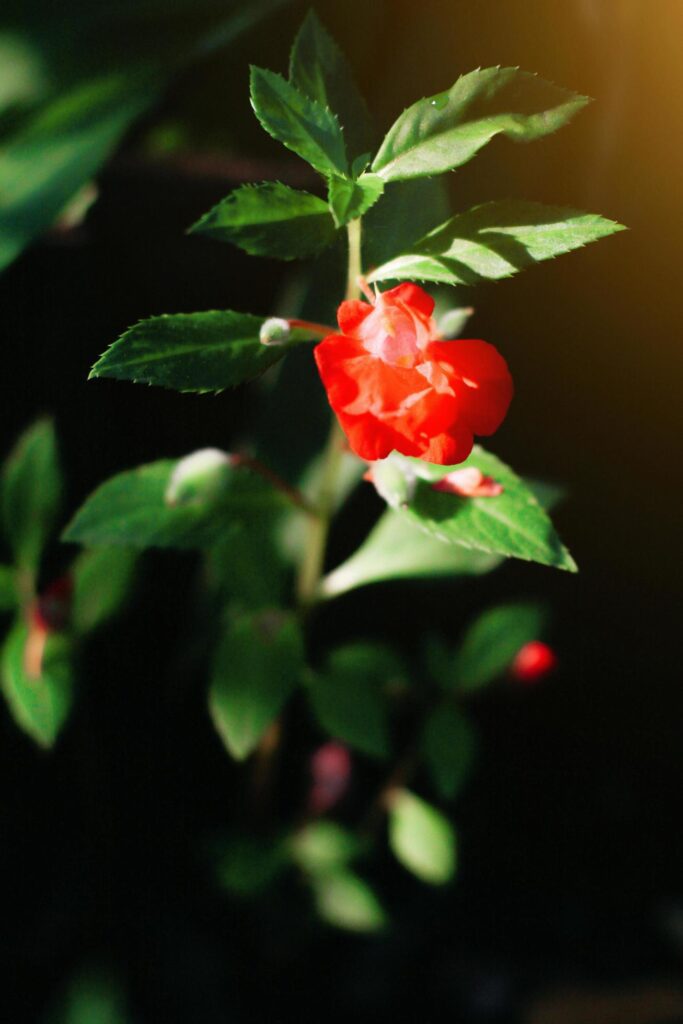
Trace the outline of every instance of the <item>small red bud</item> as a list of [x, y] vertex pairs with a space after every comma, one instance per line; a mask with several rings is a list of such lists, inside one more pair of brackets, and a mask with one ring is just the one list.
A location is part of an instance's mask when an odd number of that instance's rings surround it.
[[336, 741], [330, 741], [316, 750], [310, 759], [310, 770], [313, 784], [309, 796], [309, 806], [312, 813], [322, 814], [331, 809], [345, 794], [350, 781], [352, 766], [351, 756], [346, 746]]
[[511, 665], [511, 674], [514, 680], [525, 685], [532, 685], [539, 682], [549, 674], [556, 669], [558, 662], [556, 654], [551, 647], [541, 641], [531, 641], [523, 646], [518, 652]]

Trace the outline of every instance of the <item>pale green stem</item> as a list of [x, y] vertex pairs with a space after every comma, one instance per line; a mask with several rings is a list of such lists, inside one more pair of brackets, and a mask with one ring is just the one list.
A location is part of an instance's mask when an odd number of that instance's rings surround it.
[[[305, 552], [301, 563], [297, 584], [297, 595], [300, 606], [305, 609], [314, 604], [319, 595], [319, 588], [322, 575], [330, 524], [334, 510], [337, 478], [343, 454], [345, 438], [334, 415], [324, 455], [318, 491], [314, 502], [319, 514], [310, 522]], [[346, 299], [357, 299], [360, 294], [358, 282], [362, 272], [361, 255], [361, 218], [349, 222], [347, 226], [348, 244], [348, 262], [346, 292]]]

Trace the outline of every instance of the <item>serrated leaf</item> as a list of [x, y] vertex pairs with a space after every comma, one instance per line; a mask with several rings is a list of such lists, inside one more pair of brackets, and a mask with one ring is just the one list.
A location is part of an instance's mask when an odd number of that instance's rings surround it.
[[325, 732], [370, 756], [382, 758], [389, 754], [388, 708], [383, 689], [387, 682], [400, 675], [401, 669], [391, 651], [378, 645], [356, 644], [340, 648], [332, 654], [324, 671], [313, 678], [309, 690], [309, 697], [316, 719]]
[[329, 204], [336, 224], [339, 228], [352, 220], [363, 216], [380, 198], [384, 190], [384, 183], [379, 176], [372, 174], [363, 174], [356, 180], [334, 178], [330, 179], [328, 194]]
[[388, 132], [372, 164], [372, 170], [388, 181], [438, 174], [462, 166], [496, 135], [503, 134], [514, 141], [523, 142], [535, 140], [553, 132], [568, 122], [589, 100], [585, 97], [560, 88], [534, 75], [515, 68], [494, 68], [475, 70], [460, 77], [450, 89], [438, 95], [420, 100], [402, 113]]
[[4, 527], [17, 564], [32, 573], [36, 573], [42, 552], [51, 532], [60, 509], [62, 490], [62, 481], [54, 426], [50, 418], [38, 421], [21, 436], [14, 449], [3, 465], [0, 481]]
[[167, 504], [166, 496], [171, 478], [179, 460], [161, 460], [112, 477], [95, 490], [77, 512], [63, 533], [63, 540], [79, 543], [89, 546], [166, 547], [188, 549], [208, 547], [220, 540], [233, 522], [271, 514], [281, 507], [281, 497], [264, 480], [244, 469], [235, 469], [232, 482], [219, 501], [175, 506]]
[[315, 337], [311, 333], [296, 329], [292, 331], [288, 343], [276, 346], [264, 345], [259, 341], [259, 333], [265, 318], [232, 311], [208, 311], [199, 313], [164, 315], [141, 321], [122, 335], [100, 358], [91, 371], [90, 378], [106, 377], [160, 386], [185, 392], [209, 392], [234, 387], [262, 373], [281, 359], [292, 344]]
[[456, 284], [473, 285], [485, 280], [496, 280], [510, 276], [533, 264], [574, 250], [624, 229], [623, 225], [600, 216], [565, 208], [512, 200], [482, 204], [452, 218], [416, 243], [410, 250], [376, 269], [368, 278], [373, 281], [415, 279]]
[[18, 602], [18, 597], [15, 579], [15, 571], [13, 567], [4, 565], [0, 565], [0, 612], [7, 612], [15, 609]]
[[494, 607], [482, 613], [466, 632], [456, 658], [452, 678], [443, 682], [466, 692], [472, 692], [480, 689], [494, 680], [506, 670], [518, 652], [525, 644], [541, 638], [546, 620], [544, 608], [538, 604], [517, 602]]
[[252, 65], [250, 74], [251, 103], [257, 117], [262, 126], [271, 136], [294, 152], [325, 176], [332, 174], [346, 175], [348, 168], [343, 133], [336, 117], [329, 109], [300, 92], [280, 75]]
[[314, 876], [313, 885], [317, 912], [324, 921], [333, 926], [354, 932], [366, 933], [377, 932], [384, 928], [387, 922], [385, 913], [375, 893], [368, 883], [355, 874], [345, 869], [339, 869]]
[[276, 718], [298, 683], [304, 666], [302, 641], [299, 627], [293, 617], [277, 610], [241, 616], [229, 624], [219, 642], [214, 659], [209, 696], [209, 708], [213, 722], [229, 753], [238, 760], [246, 758], [257, 746], [268, 727]]
[[293, 45], [290, 61], [290, 81], [299, 91], [322, 106], [330, 109], [339, 117], [351, 158], [357, 157], [373, 149], [375, 144], [373, 126], [366, 104], [355, 82], [353, 73], [343, 53], [311, 8], [306, 16]]
[[381, 201], [369, 210], [364, 222], [363, 252], [365, 264], [368, 268], [380, 265], [403, 252], [407, 252], [417, 239], [428, 233], [437, 224], [443, 223], [451, 211], [443, 178], [419, 179], [389, 183], [386, 187]]
[[56, 636], [48, 638], [42, 660], [42, 672], [36, 679], [28, 675], [25, 662], [29, 629], [23, 621], [17, 621], [6, 639], [0, 659], [0, 667], [2, 690], [16, 724], [39, 745], [48, 748], [53, 746], [71, 708], [73, 685], [68, 643], [63, 637]]
[[475, 735], [467, 719], [450, 704], [443, 703], [431, 712], [425, 722], [421, 739], [421, 747], [426, 764], [438, 792], [444, 799], [451, 800], [457, 796], [470, 773], [475, 755], [476, 745]]
[[289, 841], [289, 851], [294, 862], [308, 874], [315, 875], [344, 867], [359, 854], [361, 845], [358, 839], [353, 833], [334, 822], [325, 820], [321, 820], [310, 823], [296, 832]]
[[278, 182], [268, 182], [259, 184], [242, 186], [231, 193], [198, 221], [189, 231], [232, 243], [253, 255], [289, 260], [316, 256], [335, 239], [335, 227], [328, 206], [322, 199], [307, 192], [293, 189]]
[[[531, 561], [570, 571], [576, 571], [576, 564], [558, 537], [548, 516], [529, 487], [502, 461], [479, 446], [475, 446], [470, 457], [457, 467], [447, 467], [432, 465], [394, 453], [389, 457], [399, 463], [406, 461], [409, 473], [420, 476], [413, 498], [408, 505], [399, 509], [398, 513], [430, 535], [446, 544], [460, 544], [469, 549]], [[430, 485], [455, 469], [474, 466], [503, 486], [503, 493], [496, 497], [476, 498], [459, 496], [434, 490]]]
[[391, 796], [389, 806], [389, 846], [399, 862], [421, 880], [434, 885], [445, 884], [452, 879], [456, 871], [457, 855], [455, 833], [449, 821], [432, 806], [408, 790], [402, 789], [394, 792]]
[[117, 144], [130, 124], [154, 102], [158, 94], [158, 82], [149, 76], [128, 74], [90, 80], [41, 105], [5, 143], [0, 151], [0, 270], [8, 265], [27, 245], [51, 226], [68, 202], [95, 173]]
[[137, 555], [135, 551], [121, 547], [102, 547], [85, 550], [79, 555], [72, 568], [73, 592], [71, 611], [71, 623], [76, 633], [84, 634], [97, 628], [117, 613], [130, 592]]
[[500, 564], [500, 556], [453, 545], [448, 547], [441, 541], [422, 532], [397, 512], [389, 509], [384, 514], [362, 545], [349, 559], [326, 576], [321, 585], [320, 596], [331, 598], [365, 585], [392, 579], [480, 575], [489, 572]]

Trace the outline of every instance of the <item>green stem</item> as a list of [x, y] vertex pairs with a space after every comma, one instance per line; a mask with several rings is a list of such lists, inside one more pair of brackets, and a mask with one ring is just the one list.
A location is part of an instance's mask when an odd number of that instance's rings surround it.
[[[334, 415], [324, 455], [318, 493], [314, 502], [319, 514], [310, 523], [306, 547], [300, 568], [297, 584], [297, 595], [300, 607], [305, 610], [315, 603], [319, 595], [319, 586], [323, 571], [328, 535], [334, 510], [337, 478], [344, 449], [344, 436]], [[361, 218], [349, 222], [347, 226], [348, 244], [348, 261], [346, 291], [346, 300], [359, 298], [360, 293], [358, 281], [362, 273], [361, 252]]]

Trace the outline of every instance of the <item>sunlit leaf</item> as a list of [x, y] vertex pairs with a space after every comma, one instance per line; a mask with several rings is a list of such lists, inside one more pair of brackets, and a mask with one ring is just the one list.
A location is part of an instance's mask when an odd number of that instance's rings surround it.
[[455, 833], [449, 821], [431, 805], [404, 788], [392, 794], [389, 807], [389, 844], [395, 856], [406, 868], [423, 881], [432, 884], [445, 884], [453, 878], [456, 870], [457, 857]]
[[513, 200], [483, 204], [457, 215], [418, 241], [405, 252], [374, 270], [368, 278], [373, 281], [416, 279], [452, 284], [473, 285], [485, 280], [496, 280], [510, 276], [533, 264], [574, 250], [624, 229], [623, 225], [594, 214], [587, 214], [571, 209]]
[[309, 874], [317, 874], [344, 867], [356, 857], [360, 851], [360, 842], [353, 833], [334, 822], [326, 820], [318, 820], [310, 823], [295, 833], [291, 838], [289, 844], [290, 853], [296, 864]]
[[345, 869], [336, 870], [316, 875], [313, 880], [313, 887], [318, 914], [325, 922], [339, 928], [355, 932], [378, 932], [386, 926], [386, 915], [375, 893], [368, 883], [355, 874]]
[[552, 133], [565, 124], [588, 102], [587, 98], [560, 88], [534, 75], [515, 68], [494, 67], [474, 71], [459, 78], [449, 90], [429, 98], [422, 99], [403, 112], [388, 132], [372, 164], [372, 170], [388, 181], [437, 174], [460, 166], [469, 160], [496, 135], [503, 134], [515, 141], [531, 141]]
[[331, 210], [336, 224], [341, 227], [354, 219], [363, 216], [381, 198], [384, 188], [384, 183], [379, 176], [372, 174], [363, 174], [356, 180], [334, 178], [330, 179], [328, 197]]

